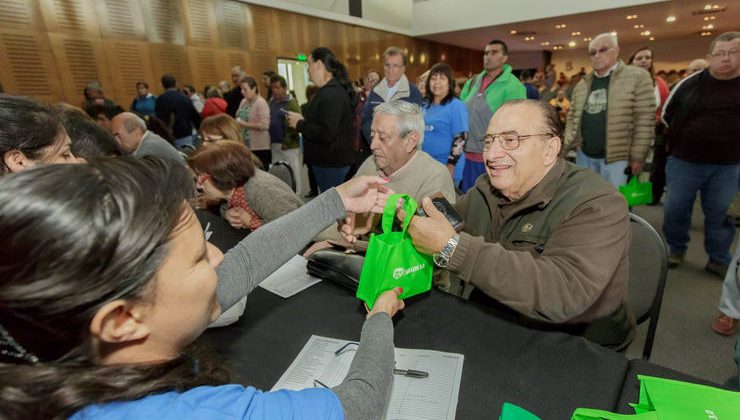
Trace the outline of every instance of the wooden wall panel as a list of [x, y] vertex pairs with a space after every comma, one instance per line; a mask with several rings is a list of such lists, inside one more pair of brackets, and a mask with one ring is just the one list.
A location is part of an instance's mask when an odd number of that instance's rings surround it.
[[51, 46], [58, 67], [65, 99], [72, 104], [83, 103], [83, 90], [88, 83], [93, 80], [99, 80], [106, 94], [113, 95], [114, 91], [109, 69], [104, 55], [100, 38], [86, 37], [58, 33], [49, 35]]
[[115, 97], [120, 99], [122, 106], [128, 106], [136, 94], [136, 83], [142, 81], [148, 83], [150, 90], [158, 92], [161, 88], [159, 77], [154, 76], [147, 43], [143, 41], [113, 40], [106, 39], [103, 43], [105, 55], [110, 69], [114, 92], [108, 92], [111, 94], [115, 93]]
[[91, 80], [100, 80], [108, 96], [127, 107], [135, 93], [135, 82], [147, 81], [153, 93], [161, 92], [160, 79], [164, 73], [174, 74], [180, 85], [191, 84], [201, 89], [204, 85], [230, 79], [230, 68], [235, 65], [242, 66], [246, 72], [259, 78], [263, 71], [276, 68], [276, 58], [309, 53], [318, 46], [329, 47], [345, 65], [352, 80], [362, 78], [370, 67], [382, 72], [382, 52], [391, 44], [405, 49], [415, 58], [406, 71], [412, 80], [443, 56], [459, 74], [481, 70], [480, 52], [462, 49], [381, 31], [233, 0], [2, 0], [0, 7], [0, 82], [7, 93], [30, 95], [51, 101], [64, 100], [74, 104], [80, 104], [84, 86]]
[[95, 13], [94, 1], [100, 0], [41, 0], [41, 8], [48, 32], [55, 32], [78, 33], [90, 36], [100, 36]]
[[4, 28], [14, 28], [23, 30], [30, 29], [41, 31], [45, 31], [45, 27], [41, 14], [38, 1], [20, 0], [3, 0], [0, 10], [0, 25]]
[[209, 85], [217, 85], [219, 81], [226, 77], [220, 75], [216, 64], [218, 54], [213, 50], [209, 48], [197, 47], [188, 47], [187, 51], [190, 67], [192, 71], [192, 83], [198, 82], [198, 86]]
[[[277, 10], [258, 6], [248, 5], [248, 23], [249, 29], [248, 33], [249, 43], [249, 48], [253, 50], [266, 51], [275, 51], [275, 46], [276, 36], [271, 36], [271, 29], [275, 29], [273, 22], [273, 15]], [[274, 62], [272, 67], [275, 67]]]
[[104, 0], [96, 2], [98, 20], [100, 27], [101, 36], [107, 38], [146, 39], [146, 32], [144, 26], [144, 22], [139, 1], [137, 0]]
[[218, 49], [218, 37], [215, 30], [216, 24], [216, 18], [214, 14], [214, 6], [212, 2], [208, 0], [186, 0], [185, 7], [185, 26], [187, 29], [187, 41], [188, 45], [200, 45]]
[[247, 6], [243, 3], [221, 0], [215, 3], [220, 40], [220, 44], [222, 48], [230, 48], [244, 50], [249, 48], [247, 29], [249, 25], [247, 17]]
[[147, 30], [147, 38], [150, 43], [168, 43], [172, 44], [185, 45], [185, 41], [183, 21], [181, 10], [181, 4], [180, 0], [140, 0]]
[[59, 73], [46, 35], [41, 33], [7, 28], [0, 28], [0, 60], [3, 64], [0, 68], [0, 81], [6, 93], [35, 97], [45, 101], [57, 101], [63, 97], [59, 80]]
[[173, 44], [159, 44], [149, 43], [149, 51], [151, 59], [153, 72], [158, 81], [162, 75], [167, 74], [173, 75], [177, 81], [179, 86], [186, 84], [199, 84], [198, 81], [193, 80], [186, 49], [184, 46]]

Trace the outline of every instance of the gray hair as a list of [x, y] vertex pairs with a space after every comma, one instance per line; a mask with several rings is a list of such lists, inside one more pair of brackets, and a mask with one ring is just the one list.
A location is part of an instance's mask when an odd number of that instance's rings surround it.
[[730, 42], [736, 39], [740, 39], [740, 32], [736, 31], [731, 32], [726, 32], [721, 34], [714, 38], [710, 44], [708, 54], [712, 54], [715, 46], [717, 42]]
[[388, 57], [393, 56], [400, 55], [402, 58], [403, 65], [406, 66], [408, 65], [408, 59], [407, 55], [405, 51], [399, 47], [394, 46], [390, 46], [384, 51], [383, 56], [384, 62]]
[[141, 118], [133, 114], [124, 116], [122, 123], [123, 128], [125, 129], [127, 133], [132, 133], [134, 130], [139, 129], [143, 135], [147, 131], [147, 127], [145, 121]]
[[392, 100], [394, 101], [385, 102], [377, 106], [374, 110], [374, 116], [379, 114], [394, 115], [397, 119], [398, 136], [402, 138], [412, 132], [418, 132], [419, 140], [415, 148], [420, 149], [423, 143], [424, 137], [425, 124], [422, 109], [418, 106], [412, 103], [402, 100]]
[[591, 49], [593, 45], [597, 40], [604, 39], [608, 39], [612, 45], [610, 46], [614, 47], [618, 47], [618, 39], [617, 35], [610, 33], [612, 32], [608, 32], [606, 33], [602, 33], [595, 36], [589, 44], [589, 50]]

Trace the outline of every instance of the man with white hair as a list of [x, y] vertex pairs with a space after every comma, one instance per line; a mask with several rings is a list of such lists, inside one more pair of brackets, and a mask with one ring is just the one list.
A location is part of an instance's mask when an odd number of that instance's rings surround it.
[[388, 187], [397, 192], [408, 194], [418, 200], [437, 192], [441, 192], [449, 202], [454, 203], [455, 199], [454, 187], [446, 167], [420, 149], [424, 139], [424, 124], [423, 113], [420, 107], [404, 100], [395, 100], [378, 105], [375, 109], [370, 132], [371, 141], [370, 146], [372, 154], [358, 169], [357, 175], [379, 175], [389, 179]]
[[627, 182], [627, 167], [635, 175], [641, 171], [651, 143], [654, 139], [655, 115], [655, 99], [651, 75], [644, 69], [627, 65], [619, 58], [619, 48], [616, 35], [605, 33], [597, 36], [590, 42], [588, 51], [594, 70], [585, 75], [574, 88], [565, 128], [565, 143], [567, 147], [575, 147], [577, 151], [577, 165], [592, 169], [617, 188]]
[[183, 155], [179, 152], [169, 143], [157, 134], [147, 130], [146, 124], [143, 119], [132, 113], [128, 112], [117, 114], [112, 120], [111, 125], [112, 131], [116, 140], [123, 151], [134, 156], [155, 156], [173, 160], [183, 163], [185, 163]]
[[709, 63], [705, 59], [702, 58], [691, 61], [687, 67], [687, 71], [686, 76], [687, 77], [693, 74], [701, 71], [709, 67]]

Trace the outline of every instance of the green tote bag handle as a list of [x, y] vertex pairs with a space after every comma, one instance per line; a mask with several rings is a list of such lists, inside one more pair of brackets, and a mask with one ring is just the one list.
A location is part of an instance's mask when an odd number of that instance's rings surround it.
[[404, 203], [403, 207], [405, 212], [405, 217], [403, 222], [402, 231], [404, 235], [418, 207], [417, 202], [407, 194], [392, 194], [388, 199], [384, 208], [382, 219], [382, 229], [383, 233], [388, 233], [392, 232], [393, 222], [395, 218], [396, 204], [399, 198], [403, 199]]

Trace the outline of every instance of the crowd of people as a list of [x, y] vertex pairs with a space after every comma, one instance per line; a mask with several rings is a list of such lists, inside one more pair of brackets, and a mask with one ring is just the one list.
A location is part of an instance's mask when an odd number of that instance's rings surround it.
[[[726, 278], [719, 315], [711, 325], [719, 334], [732, 335], [740, 315], [740, 300], [735, 271], [740, 252], [729, 255], [736, 228], [727, 212], [738, 191], [740, 169], [740, 32], [728, 32], [713, 39], [705, 62], [679, 80], [654, 71], [652, 50], [641, 47], [623, 62], [616, 36], [606, 33], [594, 37], [587, 49], [593, 68], [568, 78], [551, 64], [540, 71], [513, 73], [506, 43], [496, 39], [484, 46], [483, 68], [461, 86], [449, 64], [436, 63], [414, 85], [405, 74], [409, 59], [403, 49], [390, 46], [383, 54], [383, 71], [369, 70], [360, 84], [353, 83], [340, 59], [329, 48], [315, 48], [308, 57], [309, 101], [299, 106], [284, 77], [267, 70], [259, 80], [234, 66], [229, 81], [206, 87], [203, 96], [190, 85], [179, 89], [173, 75], [161, 76], [162, 94], [156, 96], [140, 81], [128, 112], [106, 97], [98, 81], [87, 85], [82, 109], [66, 104], [47, 105], [29, 98], [0, 95], [0, 231], [0, 273], [0, 374], [15, 380], [0, 385], [0, 412], [13, 417], [177, 417], [183, 415], [261, 416], [267, 418], [377, 418], [385, 412], [393, 371], [393, 317], [404, 305], [398, 288], [383, 293], [367, 315], [358, 350], [347, 377], [338, 387], [264, 393], [232, 383], [219, 362], [192, 352], [190, 345], [212, 323], [237, 304], [266, 277], [312, 242], [363, 250], [391, 193], [400, 192], [420, 200], [426, 216], [413, 217], [408, 231], [417, 250], [433, 257], [443, 290], [493, 307], [515, 322], [537, 329], [562, 331], [623, 351], [634, 338], [635, 320], [626, 298], [629, 273], [629, 208], [617, 188], [642, 171], [652, 148], [651, 177], [656, 205], [664, 193], [665, 235], [673, 268], [681, 264], [688, 245], [691, 211], [697, 192], [701, 192], [708, 271]], [[206, 240], [199, 212], [209, 212], [246, 236], [224, 254]], [[303, 163], [308, 165], [312, 200], [269, 171], [277, 161], [285, 161], [299, 179]], [[466, 221], [457, 230], [429, 199], [442, 195]], [[565, 158], [574, 151], [575, 163]]]

